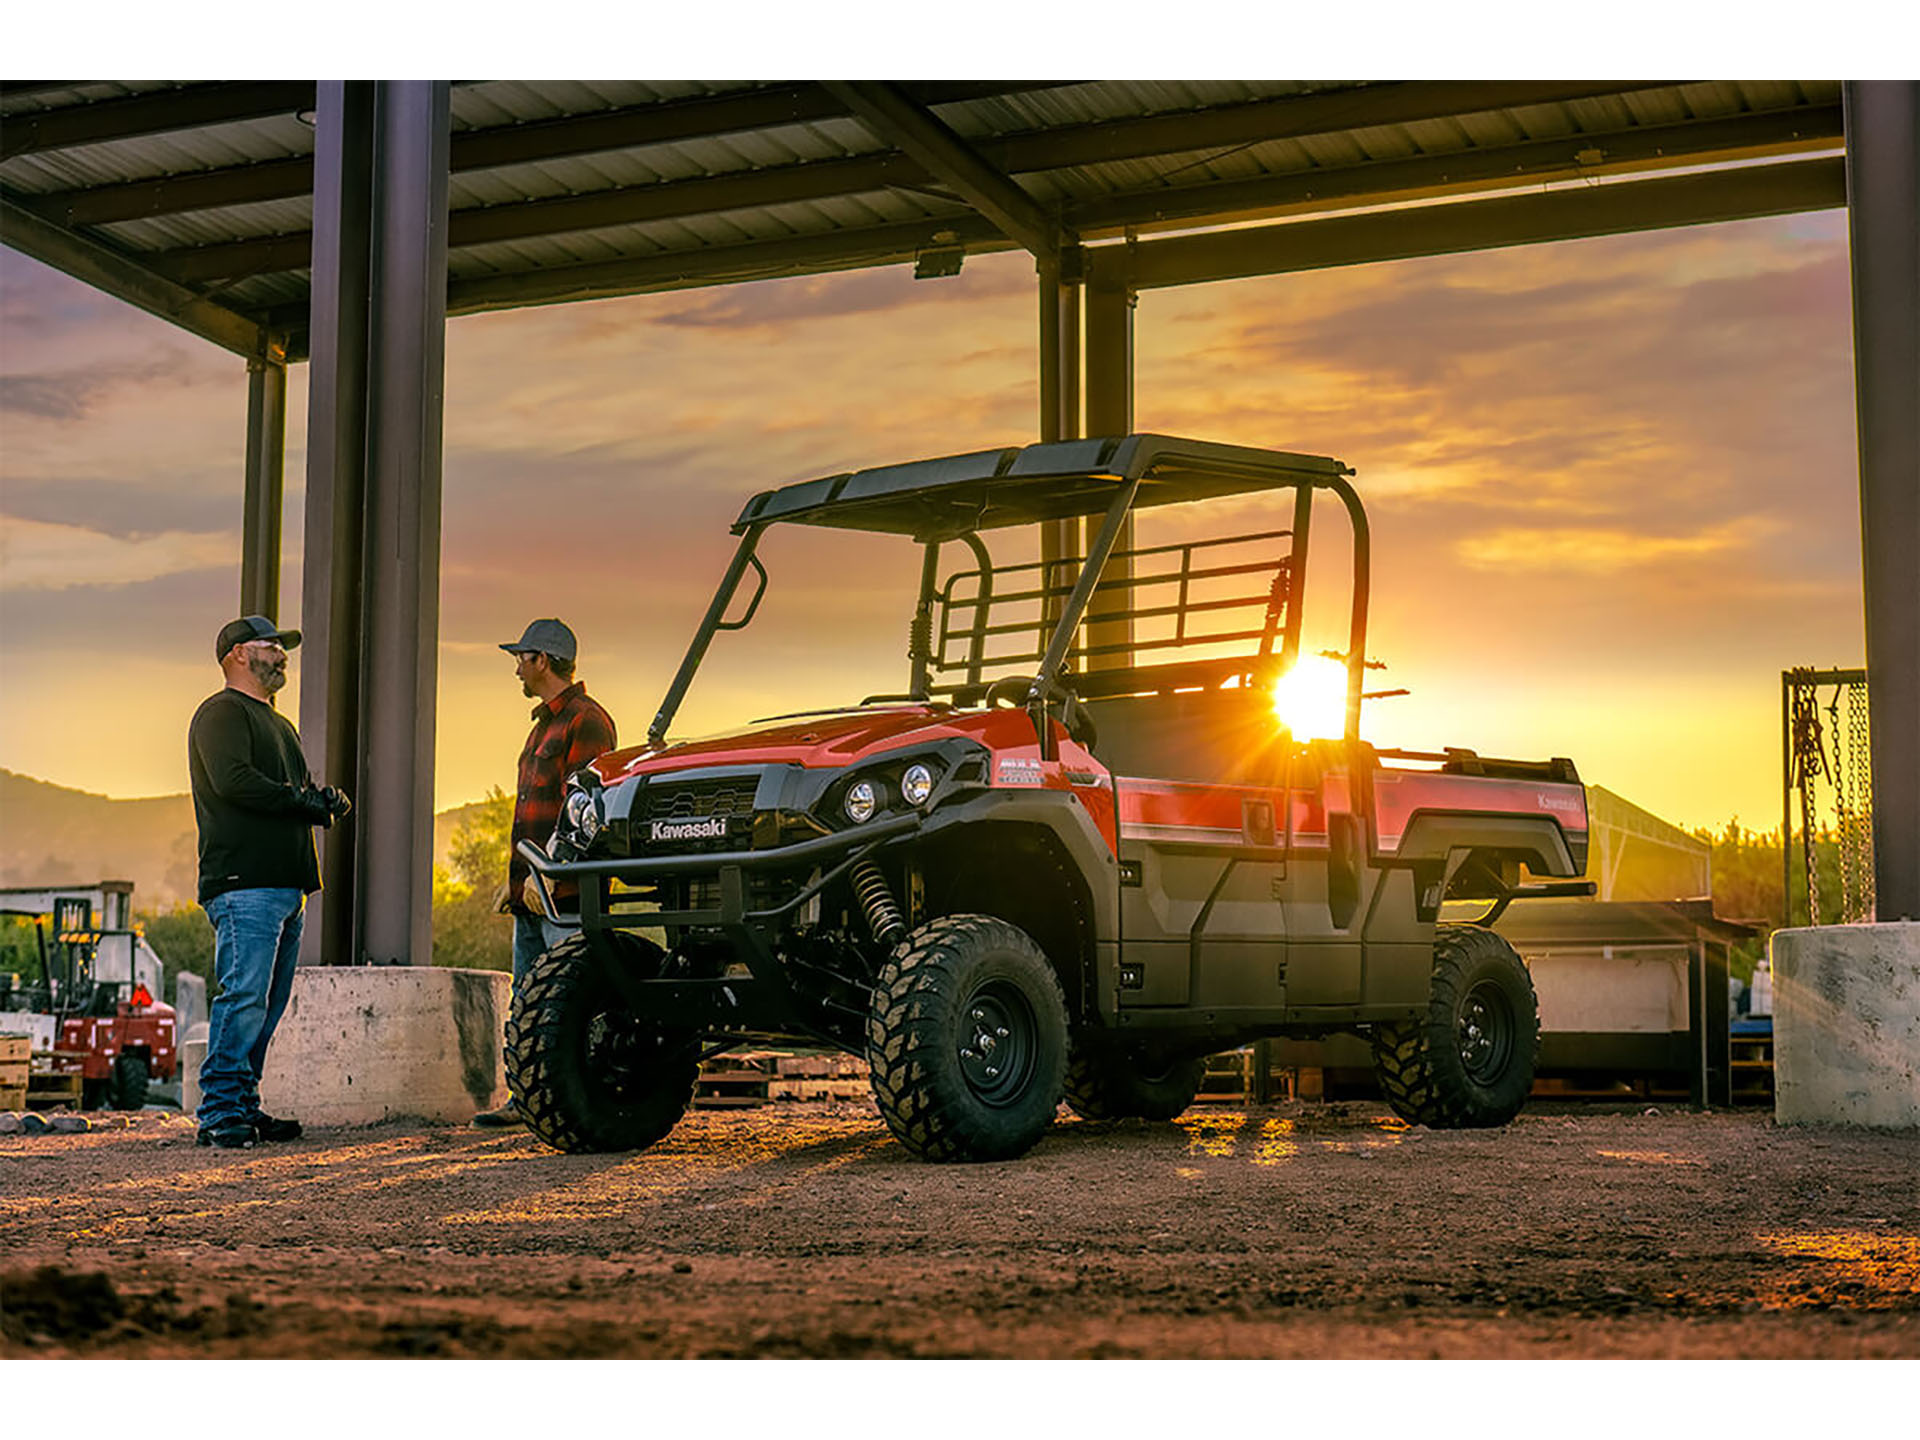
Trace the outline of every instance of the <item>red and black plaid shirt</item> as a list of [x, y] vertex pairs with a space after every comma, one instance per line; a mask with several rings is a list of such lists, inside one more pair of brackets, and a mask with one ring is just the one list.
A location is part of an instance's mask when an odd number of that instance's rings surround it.
[[[566, 777], [617, 745], [614, 722], [604, 709], [586, 696], [583, 682], [575, 682], [549, 701], [536, 706], [532, 713], [534, 725], [519, 759], [517, 791], [512, 823], [509, 883], [511, 903], [516, 911], [524, 911], [523, 888], [531, 869], [518, 853], [518, 842], [527, 838], [543, 846], [549, 841], [561, 812]], [[574, 886], [555, 886], [556, 898], [577, 894]]]

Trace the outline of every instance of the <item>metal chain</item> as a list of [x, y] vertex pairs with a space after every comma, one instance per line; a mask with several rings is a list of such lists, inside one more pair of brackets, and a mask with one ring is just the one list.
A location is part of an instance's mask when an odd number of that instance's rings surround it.
[[1814, 793], [1820, 774], [1832, 775], [1826, 756], [1815, 683], [1807, 672], [1796, 670], [1793, 677], [1790, 722], [1793, 784], [1800, 799], [1802, 853], [1808, 893], [1808, 925], [1819, 925], [1819, 899], [1813, 821]]
[[1852, 830], [1845, 850], [1850, 854], [1855, 878], [1847, 917], [1853, 921], [1870, 921], [1876, 913], [1876, 902], [1872, 818], [1872, 780], [1870, 738], [1870, 693], [1866, 682], [1858, 681], [1846, 685], [1848, 703], [1847, 764], [1853, 802], [1850, 826], [1843, 820], [1843, 828]]
[[1852, 810], [1848, 798], [1848, 768], [1842, 758], [1842, 737], [1846, 733], [1840, 718], [1840, 705], [1847, 692], [1844, 686], [1836, 686], [1827, 707], [1828, 722], [1834, 741], [1833, 765], [1830, 772], [1835, 795], [1835, 842], [1841, 894], [1839, 921], [1847, 924], [1856, 918], [1855, 910], [1858, 883], [1853, 842]]

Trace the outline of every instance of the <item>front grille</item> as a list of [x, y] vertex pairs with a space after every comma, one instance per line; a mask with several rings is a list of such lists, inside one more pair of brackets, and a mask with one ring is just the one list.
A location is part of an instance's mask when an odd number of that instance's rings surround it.
[[642, 820], [750, 817], [753, 813], [758, 778], [749, 776], [714, 780], [649, 785], [644, 793]]

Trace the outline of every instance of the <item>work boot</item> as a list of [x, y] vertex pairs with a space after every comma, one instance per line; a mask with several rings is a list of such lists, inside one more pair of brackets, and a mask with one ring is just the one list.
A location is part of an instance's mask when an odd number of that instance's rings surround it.
[[303, 1133], [301, 1124], [296, 1120], [272, 1117], [262, 1112], [256, 1112], [251, 1119], [259, 1142], [283, 1142], [298, 1139]]
[[226, 1121], [213, 1127], [201, 1126], [196, 1133], [196, 1146], [228, 1149], [253, 1148], [259, 1139], [253, 1124], [244, 1120]]
[[480, 1112], [473, 1117], [472, 1125], [482, 1128], [507, 1128], [524, 1124], [525, 1120], [513, 1101], [509, 1100], [505, 1105], [493, 1110]]

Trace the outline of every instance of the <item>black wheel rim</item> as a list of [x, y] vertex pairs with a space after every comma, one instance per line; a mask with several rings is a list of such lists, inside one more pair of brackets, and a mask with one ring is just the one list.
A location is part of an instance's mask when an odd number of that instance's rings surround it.
[[1037, 1025], [1031, 1005], [1022, 991], [1009, 981], [989, 980], [974, 990], [962, 1009], [958, 1055], [962, 1077], [973, 1094], [988, 1106], [1006, 1106], [1016, 1103], [1026, 1090], [1034, 1072], [1037, 1056]]
[[592, 1016], [586, 1028], [584, 1050], [584, 1072], [603, 1093], [619, 1098], [631, 1098], [646, 1092], [650, 1075], [657, 1065], [661, 1044], [658, 1034], [629, 1015], [615, 1011], [603, 1011]]
[[1462, 1063], [1468, 1077], [1477, 1083], [1492, 1084], [1504, 1074], [1511, 1060], [1515, 1043], [1515, 1028], [1512, 1006], [1503, 991], [1493, 981], [1484, 981], [1469, 990], [1459, 1012], [1457, 1033]]

